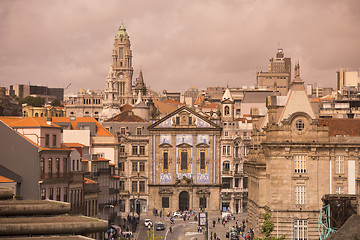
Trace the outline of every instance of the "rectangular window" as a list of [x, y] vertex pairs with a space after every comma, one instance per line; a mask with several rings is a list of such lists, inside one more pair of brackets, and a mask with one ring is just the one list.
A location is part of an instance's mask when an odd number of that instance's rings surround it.
[[76, 160], [73, 159], [72, 162], [72, 171], [75, 171], [76, 164]]
[[205, 169], [205, 151], [201, 151], [200, 154], [200, 169]]
[[140, 162], [139, 165], [139, 171], [141, 172], [145, 172], [145, 162]]
[[344, 156], [335, 156], [335, 174], [344, 174]]
[[52, 174], [52, 158], [49, 158], [48, 161], [48, 168], [49, 174]]
[[187, 151], [183, 151], [182, 153], [181, 151], [181, 170], [187, 170], [188, 166], [187, 161], [187, 155], [188, 155]]
[[230, 189], [231, 187], [231, 178], [223, 178], [222, 181], [222, 188], [225, 189]]
[[67, 173], [68, 169], [67, 171], [68, 168], [68, 165], [67, 158], [63, 158], [63, 172], [66, 173]]
[[138, 184], [138, 182], [136, 181], [132, 181], [132, 192], [138, 192], [137, 188]]
[[56, 173], [59, 174], [60, 172], [60, 158], [56, 158]]
[[235, 178], [235, 188], [238, 188], [239, 186], [239, 178]]
[[248, 188], [248, 177], [244, 177], [243, 180], [243, 188], [246, 188], [244, 189]]
[[188, 120], [190, 126], [192, 123], [192, 117], [189, 117]]
[[205, 209], [206, 207], [206, 197], [200, 197], [199, 200], [199, 205], [200, 209]]
[[41, 188], [41, 200], [45, 200], [46, 198], [46, 189], [45, 188]]
[[119, 148], [119, 152], [120, 156], [124, 156], [125, 154], [125, 146], [120, 146]]
[[231, 146], [223, 146], [223, 155], [226, 156], [230, 156], [231, 154]]
[[136, 135], [142, 135], [142, 128], [136, 128]]
[[169, 208], [169, 197], [162, 197], [162, 208]]
[[140, 152], [139, 154], [141, 155], [145, 155], [145, 146], [140, 146], [140, 150], [139, 148]]
[[61, 189], [62, 188], [58, 187], [56, 189], [56, 201], [60, 201], [61, 199]]
[[49, 147], [49, 143], [50, 139], [48, 138], [50, 138], [49, 134], [46, 134], [45, 137], [45, 146], [48, 147]]
[[306, 156], [304, 155], [295, 155], [293, 156], [294, 162], [294, 172], [297, 173], [304, 173], [308, 172], [306, 170]]
[[132, 155], [138, 155], [138, 146], [132, 146]]
[[53, 147], [56, 147], [57, 145], [57, 135], [54, 134], [53, 137]]
[[120, 129], [120, 133], [121, 135], [125, 135], [126, 131], [126, 128], [125, 127], [121, 127]]
[[125, 172], [125, 162], [120, 162], [118, 163], [119, 169], [119, 171], [123, 172], [124, 170]]
[[145, 181], [139, 181], [139, 192], [145, 192]]
[[132, 162], [132, 172], [137, 172], [138, 170], [138, 162]]
[[164, 152], [163, 153], [163, 169], [166, 170], [164, 169], [168, 170], [169, 166], [168, 165], [168, 152], [166, 151]]
[[45, 160], [46, 159], [42, 158], [40, 160], [40, 169], [41, 177], [43, 177], [45, 173]]
[[295, 200], [295, 204], [298, 205], [305, 205], [306, 203], [306, 186], [295, 186], [295, 194], [294, 192]]
[[49, 199], [52, 200], [54, 199], [54, 189], [53, 188], [49, 188]]
[[120, 191], [124, 191], [125, 189], [125, 181], [119, 181], [119, 189]]
[[123, 54], [124, 50], [123, 52], [124, 49], [123, 48], [119, 48], [119, 58], [122, 59], [124, 58], [124, 52]]
[[180, 123], [180, 117], [176, 117], [176, 125], [179, 125]]
[[344, 194], [344, 187], [342, 186], [337, 186], [335, 190], [336, 194]]
[[68, 187], [64, 187], [63, 193], [64, 197], [63, 200], [64, 202], [68, 202]]
[[308, 238], [308, 233], [307, 220], [294, 220], [294, 240], [307, 240]]

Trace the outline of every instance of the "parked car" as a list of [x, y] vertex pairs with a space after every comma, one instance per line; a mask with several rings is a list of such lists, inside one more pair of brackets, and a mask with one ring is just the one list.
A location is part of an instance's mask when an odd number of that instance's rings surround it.
[[159, 221], [156, 225], [156, 230], [165, 230], [165, 226], [164, 223], [160, 222]]
[[174, 211], [173, 217], [182, 217], [183, 215], [181, 212], [177, 211], [175, 213]]
[[151, 228], [152, 224], [152, 223], [150, 219], [145, 219], [144, 222], [144, 226], [146, 227], [150, 226]]

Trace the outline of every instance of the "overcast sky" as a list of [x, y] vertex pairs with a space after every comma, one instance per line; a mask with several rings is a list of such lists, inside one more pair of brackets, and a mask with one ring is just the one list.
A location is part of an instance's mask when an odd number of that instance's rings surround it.
[[269, 59], [275, 56], [278, 47], [284, 48], [285, 57], [291, 57], [293, 65], [299, 59], [301, 68], [301, 76], [306, 83], [316, 83], [320, 86], [336, 87], [336, 70], [341, 67], [358, 70], [360, 66], [360, 0], [325, 0], [321, 1], [309, 0], [265, 0], [261, 1], [251, 0], [146, 0], [142, 1], [60, 0], [30, 0], [24, 1], [0, 0], [0, 86], [8, 87], [12, 84], [22, 84], [43, 85], [50, 87], [65, 87], [72, 84], [65, 92], [76, 92], [80, 89], [104, 89], [106, 76], [109, 70], [114, 39], [117, 30], [123, 20], [131, 41], [133, 54], [134, 81], [142, 65], [145, 83], [155, 91], [170, 90], [183, 91], [190, 87], [204, 89], [209, 86], [223, 86], [238, 87], [256, 85], [256, 71], [267, 71]]

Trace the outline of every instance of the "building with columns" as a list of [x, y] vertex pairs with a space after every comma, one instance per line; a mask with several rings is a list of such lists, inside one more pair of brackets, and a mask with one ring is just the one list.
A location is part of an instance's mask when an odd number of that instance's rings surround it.
[[178, 210], [187, 210], [194, 209], [198, 212], [201, 208], [209, 212], [219, 211], [220, 207], [220, 202], [219, 198], [221, 189], [219, 165], [220, 163], [220, 141], [221, 127], [211, 119], [205, 117], [184, 106], [183, 106], [161, 119], [157, 121], [148, 127], [150, 138], [149, 147], [150, 145], [149, 192], [149, 206], [150, 210], [156, 209], [161, 210], [165, 213], [172, 212]]
[[360, 130], [359, 119], [317, 119], [306, 94], [303, 82], [300, 78], [299, 67], [297, 71], [284, 105], [282, 96], [267, 96], [267, 103], [268, 113], [263, 119], [259, 118], [257, 109], [252, 110], [253, 130], [253, 136], [257, 136], [249, 152], [248, 161], [244, 164], [249, 178], [248, 215], [249, 227], [255, 228], [255, 234], [259, 234], [261, 225], [264, 220], [263, 215], [266, 211], [271, 211], [274, 224], [273, 235], [285, 235], [287, 239], [319, 239], [318, 224], [319, 213], [323, 204], [321, 198], [326, 194], [359, 194], [360, 184], [359, 159], [360, 141], [359, 136]]

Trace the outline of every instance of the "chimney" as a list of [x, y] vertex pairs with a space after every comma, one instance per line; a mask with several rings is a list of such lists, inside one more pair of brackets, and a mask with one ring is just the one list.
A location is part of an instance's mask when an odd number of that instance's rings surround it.
[[46, 119], [46, 123], [51, 126], [52, 124], [52, 118], [51, 117], [47, 117]]

